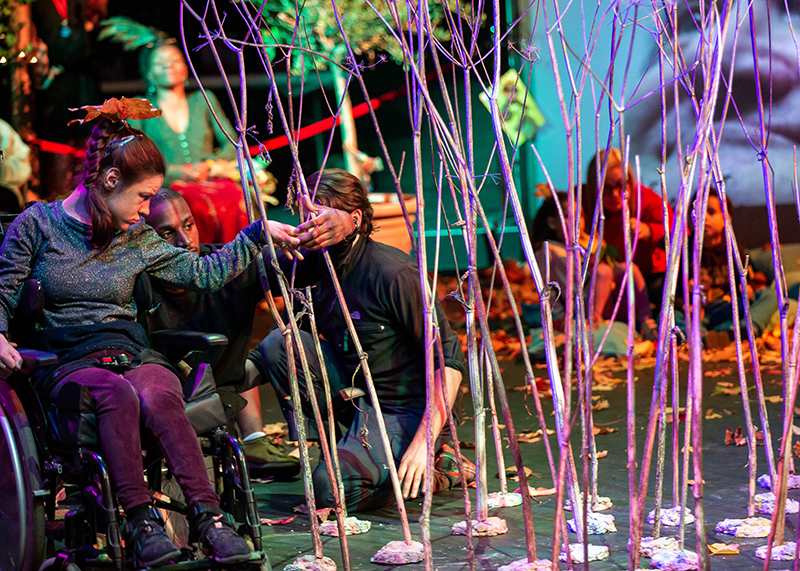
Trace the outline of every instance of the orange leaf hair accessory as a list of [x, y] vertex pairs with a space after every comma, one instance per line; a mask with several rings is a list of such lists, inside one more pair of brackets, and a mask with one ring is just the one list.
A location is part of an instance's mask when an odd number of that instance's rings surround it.
[[105, 101], [102, 106], [90, 105], [83, 106], [79, 108], [70, 108], [71, 111], [85, 110], [87, 113], [83, 119], [73, 119], [67, 125], [77, 122], [81, 124], [91, 121], [99, 117], [103, 117], [112, 122], [124, 121], [130, 119], [138, 120], [159, 117], [163, 114], [160, 109], [152, 108], [150, 101], [143, 99], [121, 97], [121, 99], [111, 98]]

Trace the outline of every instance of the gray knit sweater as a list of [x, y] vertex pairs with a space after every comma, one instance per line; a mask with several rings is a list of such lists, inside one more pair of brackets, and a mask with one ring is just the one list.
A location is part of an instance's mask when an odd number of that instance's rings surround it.
[[88, 244], [92, 228], [68, 215], [63, 208], [61, 200], [50, 204], [39, 203], [25, 210], [13, 223], [0, 247], [0, 331], [7, 332], [10, 319], [19, 301], [20, 287], [27, 278], [33, 277], [41, 282], [45, 299], [44, 324], [48, 329], [105, 323], [115, 320], [135, 320], [136, 308], [132, 297], [136, 276], [144, 270], [169, 285], [205, 292], [215, 291], [246, 268], [258, 250], [260, 239], [260, 222], [243, 229], [236, 239], [212, 255], [201, 257], [184, 249], [173, 247], [160, 238], [153, 229], [142, 221], [117, 234], [105, 251], [93, 250]]

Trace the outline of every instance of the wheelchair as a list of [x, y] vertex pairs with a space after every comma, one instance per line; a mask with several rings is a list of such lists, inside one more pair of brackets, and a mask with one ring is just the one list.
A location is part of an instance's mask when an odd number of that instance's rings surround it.
[[[97, 424], [88, 390], [75, 383], [74, 390], [61, 390], [55, 402], [42, 402], [33, 388], [29, 372], [57, 363], [56, 355], [20, 348], [24, 363], [23, 371], [0, 383], [0, 543], [0, 571], [90, 571], [96, 569], [124, 570], [127, 561], [121, 530], [123, 515], [117, 506], [106, 465], [99, 451]], [[271, 571], [269, 560], [263, 550], [260, 522], [254, 493], [239, 441], [225, 430], [227, 417], [214, 383], [211, 367], [205, 362], [194, 367], [184, 386], [187, 416], [198, 435], [204, 455], [211, 458], [213, 478], [223, 509], [234, 521], [238, 532], [252, 542], [253, 555], [249, 561], [223, 567], [230, 570]], [[169, 357], [180, 358], [226, 344], [228, 339], [218, 334], [166, 331], [150, 333], [153, 346]], [[156, 445], [149, 446], [143, 432], [144, 462], [147, 480], [155, 507], [187, 517], [190, 508], [179, 499], [162, 492], [163, 459]], [[41, 307], [41, 287], [34, 279], [23, 285], [22, 300], [17, 313], [29, 328], [32, 315]], [[198, 557], [194, 549], [184, 546], [181, 561], [156, 568], [163, 571], [180, 571], [192, 569], [222, 569], [216, 562]], [[138, 280], [136, 297], [138, 308], [149, 308], [150, 304], [141, 298], [149, 292], [149, 281]], [[28, 334], [15, 338], [22, 346]]]

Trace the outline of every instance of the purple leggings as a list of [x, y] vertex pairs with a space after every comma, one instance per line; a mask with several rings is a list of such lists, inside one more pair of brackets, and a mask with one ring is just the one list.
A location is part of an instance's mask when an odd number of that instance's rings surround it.
[[[125, 510], [151, 501], [143, 473], [141, 437], [139, 427], [143, 424], [156, 438], [169, 467], [175, 476], [189, 504], [199, 503], [219, 505], [219, 500], [210, 483], [201, 449], [193, 428], [185, 415], [185, 406], [180, 382], [176, 375], [165, 367], [155, 364], [145, 364], [125, 372], [123, 376], [102, 368], [85, 368], [69, 374], [60, 381], [51, 394], [53, 401], [65, 383], [76, 383], [87, 387], [96, 403], [95, 413], [98, 419], [101, 448], [121, 505]], [[109, 354], [120, 354], [116, 351]]]

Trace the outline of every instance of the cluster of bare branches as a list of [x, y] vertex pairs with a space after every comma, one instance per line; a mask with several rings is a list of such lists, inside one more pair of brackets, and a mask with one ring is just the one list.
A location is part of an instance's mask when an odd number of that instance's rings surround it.
[[[508, 237], [494, 234], [481, 199], [499, 192], [515, 218], [525, 259], [538, 291], [543, 319], [544, 346], [556, 420], [557, 448], [543, 439], [557, 496], [552, 557], [554, 570], [562, 548], [569, 550], [563, 506], [568, 495], [586, 560], [588, 553], [588, 517], [598, 498], [598, 462], [593, 435], [592, 402], [593, 366], [600, 355], [585, 297], [593, 295], [598, 261], [579, 245], [583, 146], [622, 149], [623, 164], [640, 164], [625, 128], [626, 112], [649, 102], [661, 107], [661, 192], [665, 209], [667, 265], [659, 321], [655, 379], [648, 424], [640, 454], [635, 437], [634, 360], [635, 313], [631, 265], [638, 243], [627, 223], [638, 214], [626, 211], [626, 288], [618, 293], [617, 308], [627, 290], [628, 346], [627, 404], [629, 488], [630, 569], [638, 568], [653, 452], [658, 441], [655, 532], [658, 536], [667, 440], [672, 439], [673, 507], [686, 508], [691, 459], [697, 535], [696, 552], [703, 568], [709, 568], [703, 507], [702, 408], [702, 233], [689, 230], [703, 227], [710, 188], [717, 188], [724, 211], [733, 316], [741, 299], [772, 488], [777, 497], [769, 545], [784, 543], [784, 507], [790, 462], [791, 418], [795, 394], [800, 328], [789, 338], [787, 292], [777, 232], [772, 167], [767, 146], [772, 93], [759, 65], [772, 46], [757, 43], [758, 6], [730, 0], [692, 4], [687, 21], [684, 5], [663, 1], [583, 4], [537, 1], [521, 6], [514, 21], [504, 21], [505, 6], [499, 0], [443, 3], [426, 1], [281, 2], [279, 15], [265, 3], [226, 3], [227, 18], [242, 18], [248, 30], [244, 37], [229, 37], [218, 2], [181, 1], [181, 16], [202, 23], [207, 48], [213, 52], [233, 107], [237, 132], [227, 135], [237, 147], [242, 181], [254, 167], [247, 151], [248, 105], [244, 51], [255, 50], [270, 82], [270, 104], [290, 148], [294, 164], [292, 196], [308, 194], [295, 135], [304, 117], [277, 88], [276, 76], [330, 67], [339, 79], [330, 114], [338, 118], [347, 108], [346, 93], [358, 89], [369, 104], [371, 97], [364, 79], [371, 49], [384, 49], [403, 65], [413, 152], [409, 160], [418, 207], [416, 226], [405, 216], [419, 266], [423, 295], [428, 395], [434, 395], [434, 353], [442, 351], [432, 309], [437, 281], [440, 247], [438, 239], [432, 256], [425, 244], [426, 211], [435, 213], [437, 233], [454, 242], [453, 228], [460, 228], [468, 258], [454, 296], [463, 303], [466, 324], [469, 383], [473, 400], [477, 467], [476, 520], [487, 520], [486, 413], [492, 414], [494, 431], [501, 414], [524, 495], [528, 487], [500, 368], [491, 343], [487, 306], [478, 281], [477, 231], [485, 228], [497, 276], [511, 304], [518, 337], [525, 340], [525, 330], [497, 244]], [[725, 158], [720, 146], [723, 128], [751, 130], [738, 113], [732, 88], [739, 35], [749, 36], [760, 122], [751, 140], [759, 155], [774, 255], [773, 260], [781, 319], [784, 393], [783, 439], [777, 452], [773, 450], [747, 293], [747, 260], [741, 257], [726, 205]], [[506, 110], [500, 103], [501, 75], [510, 52], [522, 55], [515, 88], [528, 96], [532, 65], [552, 75], [565, 140], [567, 209], [561, 214], [569, 255], [565, 300], [566, 345], [561, 359], [557, 354], [552, 309], [556, 291], [538, 264], [527, 232], [531, 222], [522, 206], [513, 167], [520, 147], [519, 133], [509, 133], [504, 122]], [[753, 515], [756, 470], [755, 429], [748, 400], [747, 360], [741, 351], [743, 336], [738, 318], [733, 320], [749, 448], [749, 516]], [[494, 136], [490, 162], [477, 164], [475, 127], [474, 90], [488, 99]], [[651, 41], [654, 55], [648, 73], [658, 75], [657, 85], [645, 93], [642, 78], [633, 73], [633, 45], [637, 34]], [[429, 432], [426, 497], [420, 522], [427, 570], [433, 567], [429, 532], [435, 436]], [[401, 205], [403, 159], [386, 146], [378, 117], [370, 105], [370, 118]], [[603, 243], [603, 191], [607, 162], [598, 159], [597, 210], [588, 214], [590, 243]], [[685, 385], [686, 421], [682, 454], [677, 421], [668, 436], [664, 410], [670, 401], [676, 414]], [[546, 420], [529, 355], [521, 352], [540, 427], [547, 434]], [[320, 414], [316, 411], [324, 460], [333, 479], [337, 462], [332, 432], [327, 441]], [[583, 44], [572, 45], [564, 28], [565, 11], [581, 11]], [[530, 501], [522, 501], [529, 563], [538, 561]], [[302, 422], [298, 425], [309, 514], [315, 506]], [[393, 461], [388, 459], [406, 543], [413, 541]], [[380, 412], [365, 356], [352, 323], [348, 323], [375, 408]], [[687, 301], [686, 332], [675, 328], [675, 295], [681, 288]], [[685, 384], [677, 364], [678, 345], [684, 336], [689, 339], [690, 364]], [[292, 338], [301, 347], [295, 314], [284, 323], [276, 313], [291, 354]], [[336, 497], [344, 567], [349, 568], [343, 501]], [[677, 153], [678, 188], [667, 188], [667, 148]], [[298, 296], [277, 265], [267, 268], [261, 271], [277, 271], [287, 309]], [[423, 142], [433, 140], [434, 169], [423, 171]], [[238, 70], [224, 69], [219, 49], [237, 54]], [[610, 60], [600, 63], [592, 55], [598, 44], [610, 44]], [[478, 41], [482, 26], [492, 27], [492, 45], [484, 51]], [[295, 410], [301, 410], [296, 380], [296, 360], [290, 357]], [[316, 519], [311, 516], [315, 557], [323, 557]], [[474, 516], [468, 492], [464, 490], [466, 529]], [[585, 122], [581, 112], [584, 99], [591, 100], [595, 115]], [[437, 188], [436, 204], [426, 204], [425, 187]], [[324, 168], [333, 147], [332, 133], [318, 168]], [[238, 94], [226, 80], [232, 73], [240, 78]], [[468, 533], [469, 567], [475, 566], [472, 538]], [[667, 195], [674, 197], [674, 217], [667, 217]], [[546, 162], [539, 159], [542, 172], [554, 194]], [[691, 121], [685, 122], [680, 105], [689, 105]], [[308, 366], [302, 351], [298, 362], [308, 378]], [[534, 35], [546, 38], [546, 49], [535, 44]], [[445, 204], [456, 213], [454, 219], [444, 217]], [[688, 29], [695, 36], [688, 44], [681, 35]], [[572, 384], [578, 383], [577, 402], [572, 402]], [[193, 52], [183, 37], [190, 66]], [[574, 426], [580, 426], [580, 439], [571, 437]], [[486, 174], [500, 173], [500, 186]], [[580, 466], [572, 448], [579, 441]], [[626, 198], [639, 189], [622, 187]], [[306, 291], [304, 310], [313, 312]], [[346, 316], [346, 299], [338, 292]], [[337, 276], [327, 258], [334, 284]], [[611, 127], [601, 129], [601, 116]], [[738, 118], [725, 127], [728, 115]], [[789, 27], [793, 17], [785, 5]]]

